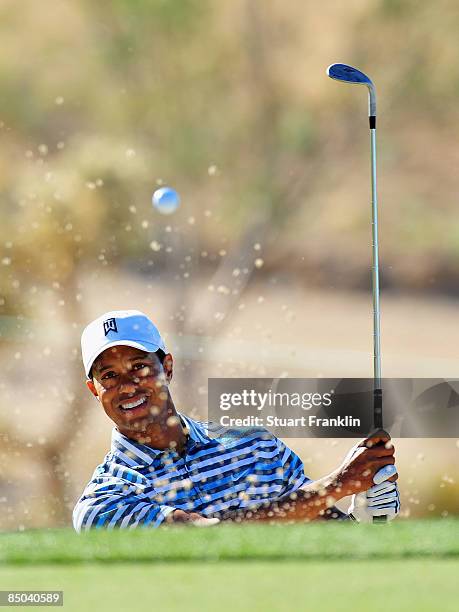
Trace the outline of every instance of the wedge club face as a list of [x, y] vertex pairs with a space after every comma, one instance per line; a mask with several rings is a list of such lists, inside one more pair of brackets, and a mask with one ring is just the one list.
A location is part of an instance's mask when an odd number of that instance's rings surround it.
[[346, 83], [355, 84], [361, 84], [366, 85], [369, 91], [369, 116], [376, 116], [376, 96], [374, 84], [369, 77], [359, 70], [351, 66], [340, 63], [331, 64], [327, 69], [327, 75], [332, 79]]
[[336, 63], [329, 66], [327, 70], [327, 75], [331, 78], [340, 81], [349, 83], [358, 84], [372, 85], [372, 82], [367, 75], [355, 68], [348, 65], [339, 63]]

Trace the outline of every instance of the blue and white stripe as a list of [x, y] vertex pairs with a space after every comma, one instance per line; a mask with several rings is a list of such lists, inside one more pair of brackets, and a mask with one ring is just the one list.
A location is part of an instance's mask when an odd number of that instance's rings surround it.
[[160, 451], [138, 443], [122, 435], [117, 429], [113, 429], [111, 450], [95, 471], [74, 509], [73, 516], [74, 529], [79, 532], [93, 528], [117, 528], [158, 527], [169, 514], [176, 509], [197, 512], [207, 517], [220, 516], [227, 510], [254, 509], [267, 502], [274, 501], [293, 492], [310, 480], [303, 474], [303, 464], [296, 454], [277, 438], [264, 429], [232, 430], [215, 427], [180, 414], [190, 436], [184, 455], [180, 456], [175, 451]]

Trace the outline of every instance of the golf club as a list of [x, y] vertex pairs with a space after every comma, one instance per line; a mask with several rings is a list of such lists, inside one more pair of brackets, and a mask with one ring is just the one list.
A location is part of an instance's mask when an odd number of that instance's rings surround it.
[[[376, 92], [374, 84], [369, 77], [357, 69], [346, 64], [336, 63], [327, 67], [327, 75], [334, 80], [346, 83], [364, 85], [368, 88], [369, 100], [369, 119], [371, 150], [371, 195], [372, 217], [372, 284], [373, 306], [373, 333], [374, 355], [373, 359], [374, 369], [374, 390], [373, 417], [375, 429], [383, 429], [382, 407], [381, 368], [380, 341], [379, 263], [378, 224], [377, 182], [376, 165]], [[386, 516], [374, 517], [374, 522], [386, 522]]]

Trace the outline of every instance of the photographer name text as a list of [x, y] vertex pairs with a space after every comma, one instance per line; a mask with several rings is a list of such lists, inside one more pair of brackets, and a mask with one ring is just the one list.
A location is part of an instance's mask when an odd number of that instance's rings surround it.
[[294, 418], [286, 417], [280, 417], [271, 415], [263, 416], [255, 416], [251, 415], [244, 417], [232, 417], [228, 415], [221, 416], [219, 420], [221, 426], [226, 427], [320, 427], [324, 428], [333, 427], [342, 427], [346, 428], [351, 427], [360, 427], [361, 422], [360, 419], [348, 415], [329, 418], [318, 417], [313, 414]]

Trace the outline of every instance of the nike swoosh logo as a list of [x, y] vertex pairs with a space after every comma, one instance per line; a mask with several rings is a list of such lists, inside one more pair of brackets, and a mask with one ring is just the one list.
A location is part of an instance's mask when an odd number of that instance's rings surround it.
[[236, 474], [231, 474], [231, 475], [233, 482], [236, 482], [242, 479], [248, 475], [249, 475], [251, 471], [252, 470], [248, 469], [246, 471], [240, 472]]

